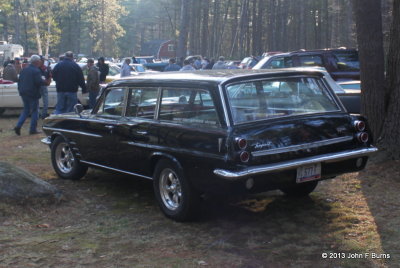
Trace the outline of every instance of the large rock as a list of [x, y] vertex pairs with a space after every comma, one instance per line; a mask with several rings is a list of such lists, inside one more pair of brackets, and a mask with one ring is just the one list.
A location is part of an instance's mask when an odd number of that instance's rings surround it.
[[38, 178], [30, 173], [5, 162], [0, 162], [0, 201], [2, 202], [23, 204], [54, 203], [60, 201], [62, 197], [61, 191], [54, 186]]

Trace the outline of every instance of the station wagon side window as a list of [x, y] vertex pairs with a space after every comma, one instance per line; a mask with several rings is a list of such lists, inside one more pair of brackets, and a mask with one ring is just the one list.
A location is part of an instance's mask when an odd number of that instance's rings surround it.
[[201, 89], [166, 88], [162, 90], [162, 94], [160, 106], [159, 120], [172, 121], [172, 122], [190, 125], [196, 125], [212, 127], [220, 126], [220, 122], [218, 116], [213, 100], [209, 91]]
[[126, 112], [126, 117], [140, 117], [149, 119], [153, 119], [155, 112], [157, 100], [158, 90], [157, 88], [134, 88], [130, 90]]
[[103, 99], [102, 103], [101, 103], [97, 112], [97, 115], [110, 116], [122, 116], [124, 108], [126, 89], [122, 88], [112, 88], [107, 91], [105, 96]]

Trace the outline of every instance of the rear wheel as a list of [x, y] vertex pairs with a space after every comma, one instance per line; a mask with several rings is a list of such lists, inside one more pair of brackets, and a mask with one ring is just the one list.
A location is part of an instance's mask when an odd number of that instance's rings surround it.
[[302, 197], [307, 196], [312, 192], [313, 192], [318, 184], [318, 181], [308, 181], [310, 182], [305, 182], [300, 184], [296, 184], [291, 186], [281, 188], [280, 190], [288, 196], [293, 197]]
[[185, 177], [182, 169], [177, 164], [170, 160], [162, 159], [158, 163], [155, 169], [153, 177], [153, 185], [156, 198], [159, 206], [164, 214], [168, 217], [177, 221], [185, 221], [193, 219], [198, 214], [199, 200], [199, 195], [192, 187], [189, 182]]
[[81, 164], [78, 159], [76, 159], [69, 144], [65, 140], [65, 139], [61, 137], [57, 137], [52, 143], [51, 148], [51, 158], [53, 167], [56, 172], [61, 178], [65, 179], [74, 180], [78, 180], [82, 178], [86, 174], [87, 170], [87, 166]]

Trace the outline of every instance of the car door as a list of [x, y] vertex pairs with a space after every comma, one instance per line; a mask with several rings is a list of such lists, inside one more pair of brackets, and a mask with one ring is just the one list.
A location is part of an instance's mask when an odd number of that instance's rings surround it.
[[119, 134], [121, 124], [125, 110], [126, 101], [126, 97], [128, 90], [127, 88], [109, 88], [101, 99], [98, 107], [88, 120], [83, 120], [82, 123], [82, 134], [80, 141], [82, 158], [86, 161], [96, 165], [114, 168], [118, 168], [118, 156]]
[[129, 90], [126, 112], [125, 116], [118, 126], [117, 133], [119, 142], [118, 165], [119, 169], [140, 175], [152, 176], [148, 173], [150, 169], [149, 164], [150, 153], [154, 151], [157, 145], [158, 137], [158, 130], [155, 124], [155, 114], [159, 89], [156, 87], [136, 87]]

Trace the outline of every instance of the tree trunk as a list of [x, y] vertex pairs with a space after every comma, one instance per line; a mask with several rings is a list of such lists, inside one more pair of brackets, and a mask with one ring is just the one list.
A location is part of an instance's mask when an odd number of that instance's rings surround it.
[[362, 90], [361, 107], [361, 111], [368, 119], [370, 127], [374, 136], [378, 137], [380, 133], [384, 116], [384, 93], [384, 64], [383, 43], [382, 26], [380, 1], [372, 0], [353, 0], [354, 9], [356, 21], [357, 38], [359, 49], [359, 53], [361, 76]]
[[203, 13], [202, 20], [201, 37], [202, 35], [201, 42], [201, 53], [203, 56], [208, 55], [208, 41], [209, 31], [208, 27], [209, 19], [209, 0], [203, 0], [202, 3], [202, 11]]
[[382, 144], [392, 158], [399, 159], [400, 157], [400, 138], [399, 140], [400, 132], [400, 105], [398, 105], [400, 97], [400, 52], [399, 48], [400, 40], [400, 31], [399, 27], [400, 21], [400, 1], [393, 1], [393, 18], [391, 27], [387, 66], [387, 74], [386, 79], [388, 87], [387, 95], [388, 97], [388, 105], [382, 133]]
[[34, 24], [35, 30], [35, 35], [37, 47], [37, 53], [40, 55], [42, 55], [42, 50], [40, 34], [39, 28], [39, 24], [37, 15], [36, 11], [35, 0], [32, 0], [31, 3], [31, 8], [32, 16]]
[[13, 40], [14, 38], [14, 43], [20, 44], [21, 40], [20, 29], [20, 18], [18, 10], [19, 10], [19, 0], [14, 0], [13, 9], [14, 7], [14, 12], [15, 30], [15, 34]]
[[190, 0], [181, 0], [181, 13], [180, 18], [181, 16], [180, 27], [179, 36], [178, 40], [177, 57], [180, 58], [185, 58], [186, 56], [187, 47], [188, 27], [190, 20], [188, 12], [188, 9]]

